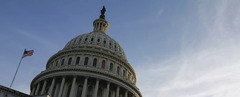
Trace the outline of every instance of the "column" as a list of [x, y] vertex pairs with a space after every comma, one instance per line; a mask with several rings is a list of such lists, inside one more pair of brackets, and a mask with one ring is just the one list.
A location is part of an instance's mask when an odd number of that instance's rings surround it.
[[30, 95], [33, 96], [35, 91], [35, 87], [33, 87], [33, 88]]
[[76, 76], [74, 76], [71, 88], [70, 93], [70, 97], [73, 97], [74, 95], [74, 89], [76, 81]]
[[86, 77], [84, 81], [83, 89], [81, 97], [86, 97], [87, 90], [87, 86], [88, 78]]
[[40, 84], [41, 83], [38, 83], [37, 88], [35, 94], [36, 95], [38, 95]]
[[108, 81], [107, 86], [106, 93], [106, 97], [109, 97], [109, 93], [110, 83]]
[[41, 95], [43, 95], [46, 87], [47, 82], [47, 78], [44, 82], [41, 92]]
[[119, 86], [117, 86], [116, 97], [119, 97]]
[[52, 95], [52, 91], [54, 87], [55, 82], [55, 78], [53, 78], [50, 88], [48, 92], [48, 94]]
[[59, 92], [58, 97], [61, 97], [62, 95], [63, 85], [64, 87], [65, 81], [65, 77], [63, 77], [62, 80]]
[[128, 91], [126, 89], [125, 93], [125, 97], [128, 97]]
[[59, 83], [56, 83], [56, 87], [54, 95], [54, 97], [57, 97], [58, 96], [59, 88]]
[[98, 90], [99, 84], [99, 79], [97, 79], [96, 82], [94, 92], [93, 97], [97, 97]]

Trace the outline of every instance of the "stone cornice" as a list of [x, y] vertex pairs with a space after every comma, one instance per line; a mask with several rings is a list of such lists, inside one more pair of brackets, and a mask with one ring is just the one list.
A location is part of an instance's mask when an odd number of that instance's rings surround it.
[[10, 88], [6, 87], [0, 85], [0, 91], [5, 91], [11, 93], [18, 96], [15, 97], [33, 97], [29, 95], [15, 90]]

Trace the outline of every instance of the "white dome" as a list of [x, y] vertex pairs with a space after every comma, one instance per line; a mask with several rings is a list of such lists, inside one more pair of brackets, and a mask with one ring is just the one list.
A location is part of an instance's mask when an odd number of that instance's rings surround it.
[[64, 50], [73, 49], [90, 48], [94, 48], [102, 51], [103, 52], [110, 53], [116, 56], [117, 57], [119, 57], [123, 59], [123, 60], [127, 60], [126, 56], [121, 46], [113, 39], [106, 34], [101, 32], [91, 32], [89, 33], [83, 34], [78, 36], [74, 38], [66, 44], [64, 48], [62, 49]]

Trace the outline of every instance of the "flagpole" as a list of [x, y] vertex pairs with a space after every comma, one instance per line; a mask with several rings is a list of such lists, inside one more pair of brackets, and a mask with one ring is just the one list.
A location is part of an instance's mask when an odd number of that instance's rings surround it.
[[10, 87], [11, 88], [17, 74], [19, 68], [23, 58], [22, 56], [21, 59], [19, 63], [16, 71], [12, 81]]

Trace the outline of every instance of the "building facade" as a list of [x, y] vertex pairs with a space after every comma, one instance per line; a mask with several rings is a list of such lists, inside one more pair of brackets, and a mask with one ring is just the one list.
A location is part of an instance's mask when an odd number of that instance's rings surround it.
[[74, 38], [66, 44], [64, 48], [52, 56], [48, 61], [46, 65], [46, 69], [39, 74], [32, 80], [30, 88], [31, 88], [31, 96], [51, 95], [53, 97], [142, 97], [142, 96], [139, 90], [136, 86], [136, 82], [137, 80], [135, 72], [131, 65], [128, 62], [124, 51], [120, 45], [113, 39], [106, 34], [109, 24], [105, 19], [104, 12], [105, 14], [105, 8], [102, 8], [100, 18], [95, 20], [93, 23], [94, 28], [92, 32], [83, 34], [78, 36]]

